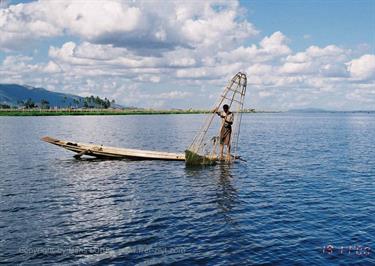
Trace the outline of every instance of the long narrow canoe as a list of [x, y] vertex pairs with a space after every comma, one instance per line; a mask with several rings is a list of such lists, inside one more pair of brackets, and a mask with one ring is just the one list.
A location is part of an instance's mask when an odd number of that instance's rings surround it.
[[185, 161], [185, 154], [181, 153], [174, 153], [154, 151], [143, 150], [122, 148], [111, 147], [100, 145], [81, 143], [74, 142], [61, 140], [46, 136], [41, 139], [46, 142], [59, 146], [66, 149], [77, 153], [76, 158], [85, 155], [104, 158], [120, 158], [148, 160], [164, 160], [181, 161]]

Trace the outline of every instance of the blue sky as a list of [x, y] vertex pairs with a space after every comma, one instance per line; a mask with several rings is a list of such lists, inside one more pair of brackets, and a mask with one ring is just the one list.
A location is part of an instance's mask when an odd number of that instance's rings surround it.
[[241, 1], [241, 3], [247, 10], [247, 17], [256, 24], [257, 28], [267, 35], [273, 33], [275, 29], [279, 29], [292, 40], [290, 46], [297, 50], [301, 50], [305, 49], [313, 43], [319, 46], [326, 46], [333, 43], [349, 48], [355, 48], [361, 44], [368, 44], [373, 54], [375, 47], [375, 1], [371, 0], [332, 0], [322, 0], [318, 1], [314, 0], [307, 1], [289, 0], [280, 1], [274, 0], [267, 0], [263, 1]]
[[189, 1], [51, 1], [42, 0], [38, 1], [2, 1], [0, 13], [0, 82], [25, 84], [43, 87], [52, 90], [85, 95], [93, 94], [114, 99], [125, 105], [158, 108], [210, 108], [230, 77], [239, 71], [247, 72], [249, 84], [246, 106], [263, 110], [282, 110], [311, 107], [341, 110], [375, 109], [375, 1], [204, 1], [193, 0]]

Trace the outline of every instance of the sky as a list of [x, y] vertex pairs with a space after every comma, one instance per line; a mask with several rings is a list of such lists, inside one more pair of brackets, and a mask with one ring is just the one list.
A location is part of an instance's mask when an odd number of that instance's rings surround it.
[[14, 83], [46, 88], [50, 90], [87, 96], [92, 94], [113, 99], [118, 103], [126, 106], [147, 107], [159, 109], [178, 108], [211, 108], [229, 79], [240, 71], [247, 74], [248, 85], [245, 107], [260, 110], [282, 110], [306, 108], [320, 108], [332, 110], [375, 110], [375, 0], [311, 0], [307, 1], [289, 0], [222, 1], [210, 0], [170, 1], [68, 0], [10, 1], [0, 0], [0, 83]]

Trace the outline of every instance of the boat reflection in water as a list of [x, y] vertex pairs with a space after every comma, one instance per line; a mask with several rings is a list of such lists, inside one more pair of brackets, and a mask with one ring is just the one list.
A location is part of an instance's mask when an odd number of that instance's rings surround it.
[[230, 223], [233, 222], [231, 216], [231, 210], [235, 207], [238, 196], [237, 193], [237, 189], [233, 186], [234, 178], [231, 172], [233, 165], [223, 164], [218, 164], [218, 165], [207, 167], [187, 167], [185, 168], [187, 179], [188, 177], [193, 187], [198, 190], [197, 196], [201, 195], [205, 195], [206, 198], [208, 193], [210, 195], [210, 199], [209, 203], [215, 204], [216, 211], [215, 211], [217, 215], [221, 215], [226, 221]]

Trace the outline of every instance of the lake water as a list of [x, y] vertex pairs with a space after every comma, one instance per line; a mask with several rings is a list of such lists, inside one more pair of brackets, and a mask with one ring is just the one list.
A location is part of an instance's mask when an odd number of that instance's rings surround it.
[[184, 151], [203, 122], [204, 115], [100, 116], [36, 117], [0, 117], [0, 263], [16, 264], [105, 264], [146, 265], [174, 263], [180, 265], [206, 264], [213, 265], [293, 264], [330, 265], [345, 264], [374, 265], [375, 215], [375, 114], [301, 114], [282, 113], [278, 114], [245, 114], [241, 128], [240, 153], [246, 161], [227, 166], [221, 165], [203, 168], [186, 168], [183, 162], [108, 160], [75, 160], [70, 152], [39, 140], [46, 135], [69, 140], [98, 143], [111, 146], [172, 151]]

